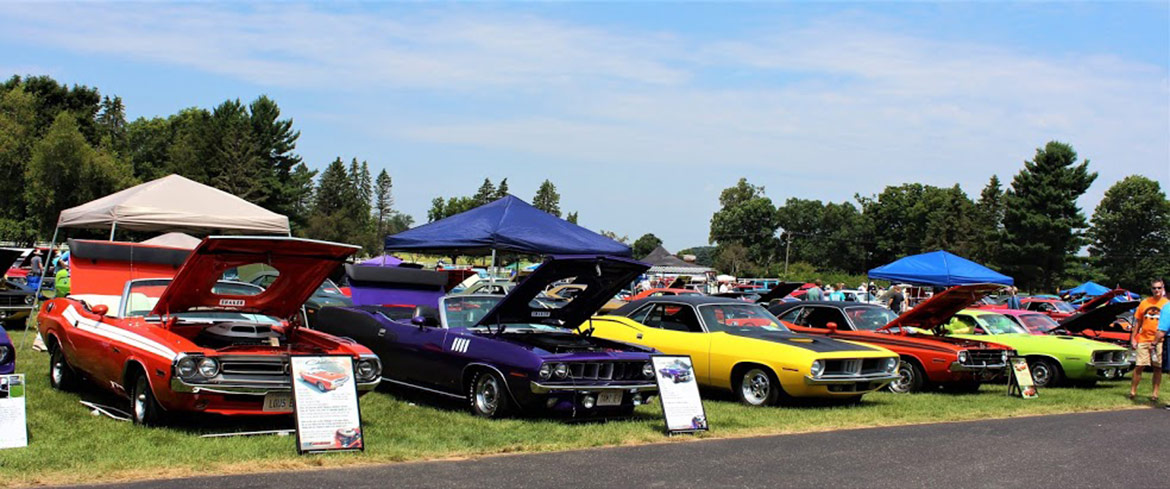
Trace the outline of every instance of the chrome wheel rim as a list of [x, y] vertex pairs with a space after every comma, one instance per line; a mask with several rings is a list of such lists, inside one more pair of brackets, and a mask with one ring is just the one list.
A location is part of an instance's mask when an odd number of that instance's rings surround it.
[[1051, 373], [1048, 366], [1044, 363], [1038, 363], [1031, 369], [1035, 385], [1044, 386], [1051, 380]]
[[499, 398], [499, 387], [495, 378], [491, 375], [485, 374], [477, 384], [475, 397], [476, 399], [476, 406], [479, 411], [485, 414], [494, 414], [498, 406]]
[[741, 384], [742, 395], [747, 402], [754, 405], [764, 404], [770, 392], [770, 380], [765, 372], [759, 369], [753, 369], [746, 373]]
[[136, 382], [136, 386], [133, 409], [136, 419], [140, 421], [144, 420], [147, 406], [146, 383], [144, 378], [140, 377]]
[[54, 385], [60, 385], [62, 379], [63, 373], [63, 362], [59, 359], [55, 359], [52, 365], [51, 370], [51, 377]]
[[902, 361], [899, 367], [899, 378], [890, 383], [890, 391], [897, 393], [908, 393], [915, 380], [913, 368], [906, 362]]

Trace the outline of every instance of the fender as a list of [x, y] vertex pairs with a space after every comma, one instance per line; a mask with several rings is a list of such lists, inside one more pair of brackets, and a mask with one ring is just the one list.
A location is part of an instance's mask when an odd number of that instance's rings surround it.
[[[508, 381], [508, 377], [503, 374], [499, 369], [491, 365], [480, 363], [470, 363], [466, 365], [461, 373], [461, 378], [467, 378], [468, 369], [475, 367], [485, 367], [496, 372], [504, 382], [504, 386], [508, 393], [509, 397], [515, 405], [520, 405], [512, 390]], [[466, 399], [466, 395], [462, 397]]]

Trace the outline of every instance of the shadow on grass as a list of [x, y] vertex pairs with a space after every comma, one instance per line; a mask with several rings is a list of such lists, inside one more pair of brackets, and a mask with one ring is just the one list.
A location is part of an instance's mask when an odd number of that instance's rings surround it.
[[[469, 417], [473, 417], [467, 405], [468, 401], [462, 400], [409, 387], [384, 382], [377, 387], [378, 395], [388, 395], [399, 401], [414, 405], [427, 407], [446, 412], [460, 413]], [[570, 412], [554, 412], [542, 410], [516, 413], [509, 417], [515, 419], [560, 421], [569, 424], [593, 424], [614, 421], [640, 421], [656, 419], [661, 419], [661, 415], [652, 415], [636, 411], [631, 415], [627, 416], [607, 415], [579, 415], [575, 416]]]

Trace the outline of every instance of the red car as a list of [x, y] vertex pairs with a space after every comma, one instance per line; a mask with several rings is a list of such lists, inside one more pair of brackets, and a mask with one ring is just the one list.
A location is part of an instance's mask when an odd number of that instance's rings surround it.
[[314, 370], [300, 373], [303, 381], [315, 387], [322, 392], [326, 392], [331, 391], [343, 385], [348, 381], [350, 376], [346, 373], [323, 370]]
[[933, 296], [899, 317], [883, 306], [855, 302], [807, 301], [775, 304], [768, 309], [796, 332], [825, 335], [835, 339], [854, 341], [889, 349], [901, 356], [900, 378], [889, 385], [890, 390], [897, 393], [920, 391], [938, 385], [965, 390], [976, 390], [980, 383], [1000, 378], [1006, 371], [1008, 357], [1015, 354], [1009, 347], [994, 343], [933, 335], [932, 331], [949, 321], [956, 313], [982, 297], [999, 289], [999, 285], [980, 284], [954, 287]]
[[691, 289], [671, 288], [651, 288], [636, 294], [629, 299], [630, 302], [650, 297], [684, 295], [704, 295], [701, 293]]
[[1058, 321], [1069, 317], [1076, 313], [1077, 309], [1063, 300], [1057, 298], [1045, 297], [1026, 297], [1021, 299], [1021, 304], [1024, 310], [1043, 313]]
[[[295, 354], [340, 354], [353, 356], [358, 391], [371, 391], [380, 381], [381, 363], [370, 350], [352, 341], [299, 327], [299, 309], [327, 275], [357, 248], [347, 245], [291, 238], [267, 237], [208, 237], [194, 251], [111, 242], [70, 240], [74, 295], [48, 300], [40, 309], [37, 326], [50, 352], [50, 384], [65, 391], [84, 381], [130, 399], [132, 420], [138, 424], [160, 424], [169, 413], [202, 412], [224, 415], [254, 415], [285, 414], [292, 411], [289, 357]], [[221, 280], [226, 271], [262, 264], [280, 271], [280, 277], [266, 290], [250, 284]]]

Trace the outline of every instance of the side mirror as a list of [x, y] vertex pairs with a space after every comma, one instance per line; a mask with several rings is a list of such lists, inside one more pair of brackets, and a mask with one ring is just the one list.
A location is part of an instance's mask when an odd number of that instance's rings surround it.
[[412, 316], [411, 322], [412, 324], [420, 327], [420, 329], [424, 327], [434, 327], [438, 326], [438, 322], [435, 318], [423, 316]]
[[829, 322], [826, 324], [827, 330], [828, 328], [830, 332], [836, 332], [838, 328], [838, 324], [835, 322]]
[[99, 304], [92, 307], [91, 310], [92, 313], [97, 315], [103, 317], [107, 315], [109, 309], [107, 305]]

